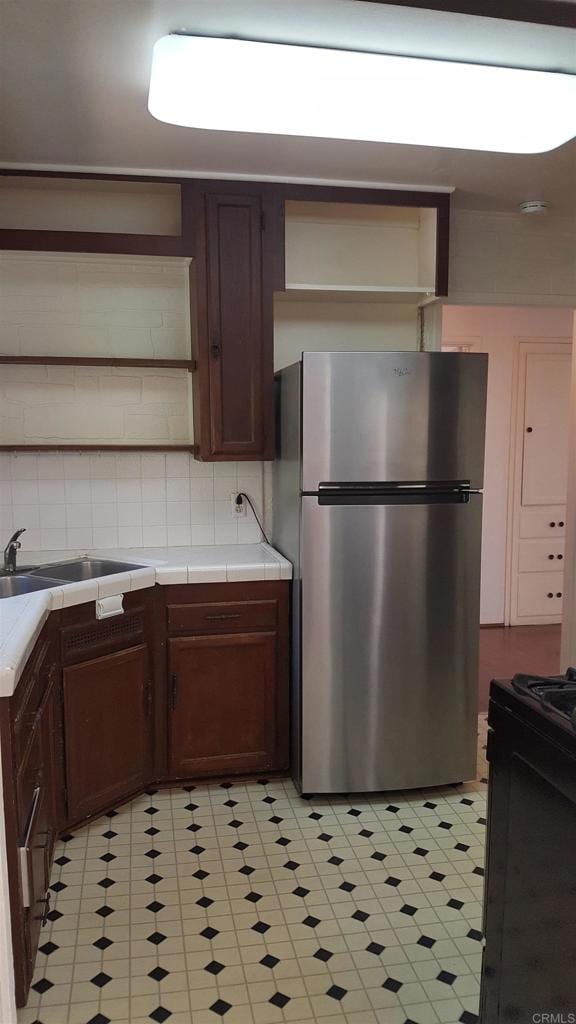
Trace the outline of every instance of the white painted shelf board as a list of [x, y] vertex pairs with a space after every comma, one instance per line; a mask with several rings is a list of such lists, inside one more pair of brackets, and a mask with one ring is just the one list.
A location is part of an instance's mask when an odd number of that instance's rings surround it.
[[435, 297], [435, 289], [433, 285], [427, 286], [403, 286], [361, 285], [333, 285], [301, 283], [286, 283], [286, 291], [276, 292], [276, 298], [281, 302], [306, 301], [367, 302], [394, 303], [409, 303], [416, 304]]

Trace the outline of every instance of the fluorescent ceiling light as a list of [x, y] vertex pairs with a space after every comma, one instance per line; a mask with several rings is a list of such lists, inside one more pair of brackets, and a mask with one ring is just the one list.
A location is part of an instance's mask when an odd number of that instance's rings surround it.
[[234, 39], [169, 34], [161, 39], [154, 46], [148, 106], [153, 117], [172, 124], [209, 130], [356, 140], [515, 153], [548, 152], [576, 135], [576, 76], [567, 74]]

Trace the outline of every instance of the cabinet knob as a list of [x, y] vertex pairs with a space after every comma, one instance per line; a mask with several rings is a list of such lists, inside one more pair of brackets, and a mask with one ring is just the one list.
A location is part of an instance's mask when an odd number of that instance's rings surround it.
[[549, 554], [548, 557], [549, 560], [553, 560], [554, 559], [554, 555], [553, 554]]
[[547, 595], [548, 599], [553, 598], [554, 594], [552, 592], [548, 592]]
[[558, 526], [560, 527], [564, 527], [564, 521], [559, 521]]
[[556, 525], [555, 521], [553, 521], [549, 524], [551, 528], [554, 528]]
[[531, 433], [533, 432], [533, 428], [531, 427], [527, 427], [526, 430], [527, 433]]
[[556, 595], [557, 598], [561, 598], [562, 596], [562, 592], [557, 592]]
[[558, 554], [557, 557], [558, 560], [562, 560], [563, 559], [563, 555], [562, 554]]

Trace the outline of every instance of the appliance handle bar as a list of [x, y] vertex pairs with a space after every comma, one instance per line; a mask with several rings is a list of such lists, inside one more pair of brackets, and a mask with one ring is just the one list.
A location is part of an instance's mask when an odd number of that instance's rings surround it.
[[471, 493], [479, 493], [466, 490], [455, 490], [453, 491], [442, 491], [412, 492], [400, 491], [384, 493], [341, 491], [337, 493], [320, 492], [309, 496], [317, 497], [318, 504], [322, 506], [381, 505], [405, 505], [464, 504], [469, 503]]

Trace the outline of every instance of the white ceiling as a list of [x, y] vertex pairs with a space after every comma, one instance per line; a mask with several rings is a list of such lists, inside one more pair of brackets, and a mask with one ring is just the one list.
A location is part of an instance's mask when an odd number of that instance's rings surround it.
[[[156, 38], [175, 30], [289, 41], [576, 72], [576, 32], [565, 29], [346, 0], [0, 0], [1, 133], [0, 160], [3, 165], [195, 173], [395, 183], [457, 187], [456, 204], [472, 208], [514, 209], [519, 201], [536, 198], [551, 202], [555, 213], [576, 213], [576, 140], [550, 153], [535, 156], [490, 154], [420, 147], [208, 132], [167, 125], [154, 120], [146, 109], [151, 50]], [[422, 95], [422, 116], [434, 118]], [[199, 89], [210, 89], [210, 81], [199, 83]]]

